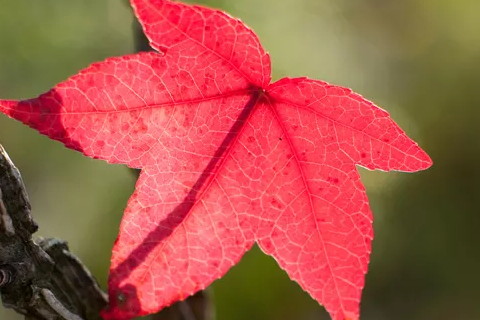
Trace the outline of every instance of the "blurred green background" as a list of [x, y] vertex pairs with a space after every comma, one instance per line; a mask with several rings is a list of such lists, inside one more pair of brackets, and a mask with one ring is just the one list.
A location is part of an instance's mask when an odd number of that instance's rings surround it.
[[[434, 159], [435, 164], [429, 171], [413, 174], [373, 172], [361, 169], [375, 216], [375, 238], [372, 258], [362, 302], [362, 320], [480, 319], [480, 43], [480, 0], [401, 0], [292, 0], [196, 1], [220, 8], [245, 21], [256, 31], [272, 58], [274, 79], [286, 76], [307, 76], [350, 87], [389, 111], [393, 117]], [[105, 287], [110, 252], [125, 203], [133, 189], [134, 175], [125, 167], [88, 159], [12, 120], [0, 115], [0, 140], [23, 174], [31, 199], [34, 217], [40, 224], [39, 235], [60, 237], [67, 241]], [[134, 51], [131, 9], [124, 0], [41, 1], [21, 0], [0, 0], [0, 97], [5, 98], [27, 98], [36, 96], [93, 62]], [[254, 249], [222, 279], [213, 284], [217, 320], [329, 319], [327, 314], [277, 267], [273, 259]], [[23, 318], [0, 307], [0, 319], [13, 320]]]

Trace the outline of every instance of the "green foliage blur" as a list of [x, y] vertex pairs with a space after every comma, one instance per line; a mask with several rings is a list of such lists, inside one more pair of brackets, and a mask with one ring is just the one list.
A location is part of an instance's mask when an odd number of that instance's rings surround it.
[[[480, 129], [480, 0], [401, 0], [370, 0], [358, 1], [336, 0], [244, 0], [240, 1], [212, 0], [196, 2], [220, 8], [242, 19], [254, 29], [271, 55], [275, 80], [284, 76], [307, 76], [350, 87], [389, 111], [397, 122], [432, 156], [435, 165], [427, 171], [414, 174], [361, 171], [375, 216], [376, 237], [362, 304], [362, 319], [371, 320], [480, 319]], [[34, 217], [40, 224], [39, 235], [64, 238], [105, 287], [110, 253], [124, 206], [134, 186], [134, 175], [125, 167], [88, 159], [4, 116], [0, 116], [0, 140], [22, 173], [31, 198]], [[59, 1], [55, 0], [0, 0], [0, 98], [29, 98], [38, 95], [91, 63], [105, 58], [134, 52], [132, 14], [126, 0]], [[275, 261], [255, 248], [223, 278], [213, 284], [217, 320], [253, 320], [328, 319], [327, 314], [277, 267]], [[13, 320], [23, 318], [0, 307], [0, 319]]]

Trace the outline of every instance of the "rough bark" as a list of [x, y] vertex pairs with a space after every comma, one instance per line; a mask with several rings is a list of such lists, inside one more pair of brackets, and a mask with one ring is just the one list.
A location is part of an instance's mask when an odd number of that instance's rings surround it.
[[54, 238], [33, 240], [32, 235], [38, 228], [31, 215], [31, 209], [27, 194], [19, 171], [10, 160], [4, 149], [0, 145], [0, 290], [2, 301], [5, 307], [11, 308], [24, 315], [26, 319], [45, 320], [95, 320], [100, 319], [99, 312], [107, 303], [106, 295], [100, 290], [95, 280], [81, 262], [68, 249], [66, 242]]

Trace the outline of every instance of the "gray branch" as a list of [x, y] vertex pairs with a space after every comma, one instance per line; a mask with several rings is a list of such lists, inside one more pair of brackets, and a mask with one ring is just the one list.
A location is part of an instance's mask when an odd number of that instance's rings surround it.
[[36, 320], [97, 320], [101, 319], [99, 312], [107, 303], [107, 297], [99, 288], [95, 280], [90, 273], [79, 260], [69, 250], [66, 242], [58, 239], [42, 239], [32, 240], [32, 234], [36, 232], [38, 228], [30, 213], [31, 206], [20, 174], [0, 144], [0, 291], [2, 300], [5, 307], [12, 308], [19, 313], [25, 315], [25, 319]]

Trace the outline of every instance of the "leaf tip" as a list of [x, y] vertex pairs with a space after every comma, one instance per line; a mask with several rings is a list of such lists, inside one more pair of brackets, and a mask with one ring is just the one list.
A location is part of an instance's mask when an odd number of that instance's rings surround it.
[[0, 112], [8, 116], [11, 116], [12, 111], [16, 108], [15, 107], [18, 103], [18, 101], [10, 100], [0, 100]]
[[429, 168], [433, 165], [433, 161], [431, 157], [422, 149], [418, 147], [419, 149], [415, 157], [417, 160], [417, 164], [412, 167], [412, 172], [425, 170]]

